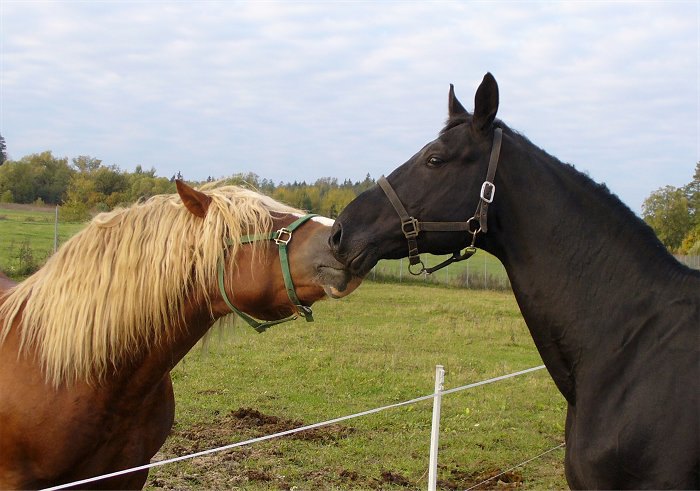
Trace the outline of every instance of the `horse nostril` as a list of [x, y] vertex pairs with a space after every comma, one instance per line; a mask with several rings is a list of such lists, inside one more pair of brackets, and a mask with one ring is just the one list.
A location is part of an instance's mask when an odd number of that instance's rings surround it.
[[335, 221], [331, 231], [331, 235], [329, 239], [329, 244], [335, 251], [339, 248], [342, 238], [342, 226], [339, 221]]

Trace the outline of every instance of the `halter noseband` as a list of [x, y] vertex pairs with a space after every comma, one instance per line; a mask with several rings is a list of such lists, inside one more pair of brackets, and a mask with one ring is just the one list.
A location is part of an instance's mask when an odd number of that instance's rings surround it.
[[[495, 128], [494, 137], [486, 178], [481, 187], [479, 203], [473, 216], [464, 222], [423, 222], [409, 215], [396, 193], [386, 178], [382, 175], [378, 180], [378, 184], [384, 192], [400, 218], [402, 231], [408, 243], [409, 272], [414, 275], [419, 275], [424, 272], [430, 274], [452, 263], [468, 259], [476, 252], [475, 242], [477, 234], [481, 232], [487, 233], [487, 210], [495, 195], [494, 179], [499, 159], [502, 139], [502, 128]], [[426, 268], [421, 259], [418, 251], [417, 238], [420, 231], [465, 231], [472, 235], [471, 244], [460, 254], [459, 250], [454, 252], [452, 256], [443, 262], [431, 268]], [[416, 273], [410, 268], [415, 265], [420, 265], [420, 269]], [[472, 220], [477, 222], [478, 227], [473, 231]]]
[[[219, 289], [224, 301], [229, 308], [257, 331], [261, 333], [273, 326], [281, 323], [297, 319], [300, 314], [309, 322], [314, 322], [311, 308], [306, 306], [302, 305], [296, 294], [291, 275], [287, 246], [291, 240], [293, 231], [315, 216], [317, 214], [307, 214], [296, 220], [288, 226], [267, 234], [249, 235], [241, 237], [241, 244], [248, 244], [256, 241], [273, 240], [278, 246], [282, 274], [288, 297], [297, 310], [297, 314], [279, 320], [260, 322], [234, 306], [230, 300], [225, 290], [224, 279], [224, 261], [220, 260], [218, 264], [218, 281]], [[231, 241], [227, 239], [227, 244], [232, 245]]]

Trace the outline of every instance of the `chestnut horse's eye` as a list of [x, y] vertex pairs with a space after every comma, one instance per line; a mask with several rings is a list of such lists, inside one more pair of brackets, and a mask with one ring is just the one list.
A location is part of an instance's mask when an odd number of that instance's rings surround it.
[[427, 165], [430, 167], [438, 167], [444, 164], [446, 162], [440, 158], [436, 156], [431, 156], [427, 161]]

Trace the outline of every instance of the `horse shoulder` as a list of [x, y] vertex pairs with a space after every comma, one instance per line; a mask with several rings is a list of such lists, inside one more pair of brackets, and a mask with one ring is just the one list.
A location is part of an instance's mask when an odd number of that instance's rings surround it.
[[[0, 489], [19, 489], [48, 486], [86, 478], [124, 468], [146, 464], [166, 440], [174, 420], [174, 397], [169, 373], [139, 397], [132, 397], [125, 388], [97, 388], [81, 383], [68, 387], [53, 388], [47, 385], [40, 369], [26, 356], [17, 357], [17, 341], [12, 332], [0, 349], [0, 446]], [[93, 483], [92, 488], [121, 489], [141, 489], [149, 472], [141, 472]]]

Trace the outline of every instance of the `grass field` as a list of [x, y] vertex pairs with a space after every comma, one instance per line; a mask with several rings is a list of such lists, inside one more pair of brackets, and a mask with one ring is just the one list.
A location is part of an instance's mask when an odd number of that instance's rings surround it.
[[[32, 263], [37, 266], [41, 264], [53, 253], [54, 241], [54, 235], [55, 209], [50, 207], [39, 207], [31, 205], [5, 205], [0, 205], [0, 269], [12, 277], [19, 279], [26, 276], [28, 263]], [[58, 241], [60, 245], [82, 228], [83, 224], [77, 223], [58, 223]]]
[[[346, 300], [321, 302], [315, 309], [315, 324], [298, 321], [259, 335], [242, 324], [211, 337], [207, 353], [196, 347], [173, 372], [177, 404], [176, 425], [158, 458], [177, 456], [418, 397], [432, 392], [435, 364], [445, 365], [447, 389], [542, 364], [510, 292], [478, 291], [438, 286], [418, 277], [418, 283], [391, 284], [368, 281]], [[432, 403], [427, 401], [325, 428], [154, 469], [147, 484], [149, 489], [422, 489], [426, 488]], [[564, 403], [545, 370], [522, 377], [445, 396], [441, 429], [439, 489], [464, 489], [563, 442]], [[39, 263], [52, 252], [54, 210], [31, 207], [0, 207], [0, 269], [13, 274], [25, 244]], [[565, 488], [561, 449], [505, 475], [496, 487], [535, 489]], [[380, 262], [376, 280], [406, 276], [406, 261]], [[471, 275], [496, 274], [496, 258], [477, 256], [470, 261]], [[60, 223], [59, 238], [62, 243], [83, 225]], [[465, 263], [440, 272], [434, 279], [456, 277]]]
[[[418, 285], [393, 285], [368, 282], [347, 299], [318, 303], [313, 325], [301, 321], [277, 327], [261, 335], [240, 324], [218, 338], [214, 335], [207, 353], [195, 348], [173, 372], [177, 403], [176, 426], [158, 458], [169, 458], [415, 398], [433, 392], [435, 364], [445, 365], [447, 389], [542, 364], [511, 294]], [[317, 430], [162, 467], [152, 470], [147, 487], [159, 489], [425, 489], [427, 478], [432, 402], [426, 401]], [[527, 375], [443, 397], [439, 468], [439, 489], [464, 489], [563, 442], [565, 403], [544, 370]], [[506, 475], [500, 486], [528, 489], [554, 489], [566, 487], [562, 468], [563, 450], [558, 450]]]

